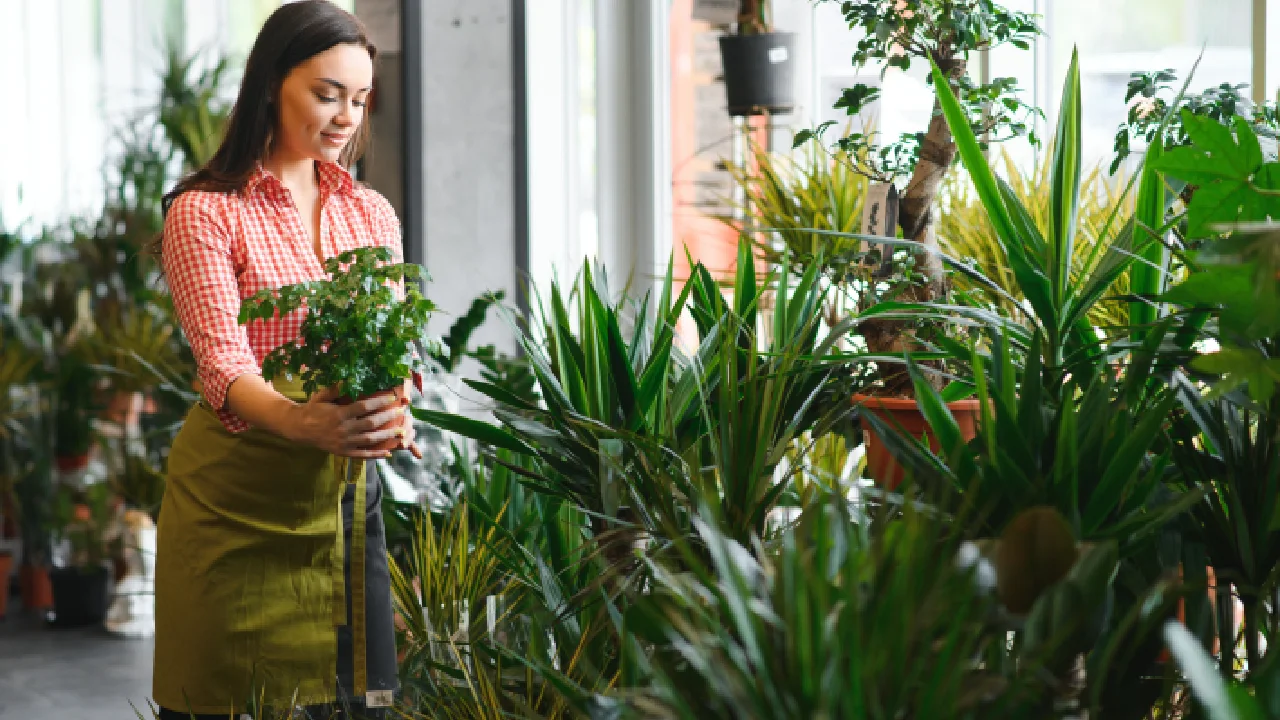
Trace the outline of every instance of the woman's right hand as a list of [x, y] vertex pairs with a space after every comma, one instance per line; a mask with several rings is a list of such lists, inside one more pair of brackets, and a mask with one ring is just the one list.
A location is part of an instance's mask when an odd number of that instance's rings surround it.
[[371, 448], [403, 433], [403, 424], [386, 429], [387, 425], [405, 412], [405, 404], [392, 394], [381, 395], [339, 406], [334, 401], [339, 397], [335, 388], [315, 392], [308, 401], [297, 405], [291, 428], [294, 439], [335, 455], [363, 459], [389, 458], [391, 452]]

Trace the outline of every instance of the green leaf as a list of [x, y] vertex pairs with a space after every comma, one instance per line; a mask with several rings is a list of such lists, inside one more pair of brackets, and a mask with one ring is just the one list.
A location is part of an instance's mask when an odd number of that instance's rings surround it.
[[1262, 710], [1243, 688], [1238, 688], [1239, 692], [1229, 688], [1218, 671], [1216, 665], [1193, 635], [1180, 623], [1172, 621], [1165, 624], [1164, 636], [1170, 651], [1181, 668], [1191, 687], [1195, 697], [1207, 710], [1211, 720], [1265, 720]]
[[483, 422], [462, 416], [419, 408], [413, 408], [412, 413], [417, 419], [440, 428], [494, 447], [528, 455], [536, 455], [535, 451], [519, 439], [502, 429]]
[[1222, 307], [1221, 318], [1224, 329], [1236, 333], [1245, 333], [1255, 319], [1255, 287], [1256, 267], [1251, 264], [1211, 266], [1190, 274], [1183, 282], [1169, 290], [1161, 299], [1168, 302], [1191, 308], [1199, 306]]
[[[1145, 332], [1145, 327], [1155, 322], [1158, 309], [1151, 303], [1164, 289], [1164, 272], [1168, 263], [1168, 251], [1156, 238], [1152, 238], [1153, 242], [1130, 268], [1130, 292], [1141, 297], [1151, 298], [1150, 302], [1138, 301], [1129, 303], [1130, 325], [1135, 328], [1133, 338], [1140, 342]], [[1164, 153], [1162, 137], [1157, 135], [1149, 146], [1145, 157], [1135, 209], [1134, 232], [1147, 234], [1156, 232], [1163, 225], [1167, 206], [1165, 184], [1154, 166], [1159, 163]]]
[[997, 183], [982, 148], [972, 130], [967, 114], [954, 95], [947, 77], [931, 59], [935, 91], [957, 146], [958, 152], [996, 232], [1001, 241], [1008, 246], [1016, 242], [1016, 235], [1011, 221], [1002, 201]]
[[1071, 282], [1071, 275], [1079, 200], [1081, 160], [1081, 116], [1080, 83], [1077, 51], [1073, 48], [1072, 57], [1064, 84], [1050, 176], [1050, 208], [1052, 233], [1050, 241], [1053, 256], [1045, 263], [1050, 272], [1054, 296], [1053, 307], [1060, 308], [1064, 306]]

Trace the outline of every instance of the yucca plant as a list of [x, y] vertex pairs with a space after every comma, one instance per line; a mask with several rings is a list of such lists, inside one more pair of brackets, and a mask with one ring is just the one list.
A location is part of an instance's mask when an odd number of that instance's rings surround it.
[[[938, 229], [939, 244], [943, 253], [960, 261], [965, 261], [999, 288], [999, 293], [964, 273], [952, 273], [952, 282], [957, 290], [982, 292], [986, 300], [1013, 318], [1020, 318], [1025, 310], [1026, 300], [986, 211], [967, 176], [955, 173], [945, 180]], [[1106, 231], [1117, 210], [1125, 216], [1133, 213], [1133, 197], [1124, 192], [1128, 180], [1123, 174], [1110, 179], [1099, 163], [1082, 177], [1077, 215], [1076, 251], [1072, 257], [1071, 280], [1076, 283], [1089, 276], [1097, 263], [1107, 256], [1106, 249], [1094, 250], [1096, 245], [1114, 240]], [[1050, 234], [1050, 212], [1053, 199], [1051, 178], [1053, 154], [1044, 153], [1038, 166], [1028, 172], [1007, 153], [1003, 155], [1003, 175], [1011, 193], [1027, 211], [1037, 231], [1044, 237]], [[1128, 307], [1123, 301], [1129, 290], [1128, 276], [1122, 274], [1086, 314], [1092, 325], [1105, 328], [1121, 328], [1128, 322]]]
[[[774, 266], [788, 259], [799, 267], [821, 261], [829, 267], [847, 266], [859, 255], [860, 241], [847, 235], [831, 234], [823, 231], [852, 234], [861, 232], [862, 208], [869, 182], [865, 176], [857, 173], [843, 151], [827, 152], [816, 139], [807, 143], [804, 158], [770, 151], [758, 143], [752, 143], [747, 164], [742, 166], [730, 164], [727, 170], [744, 196], [739, 208], [751, 225], [743, 229], [749, 233], [759, 230], [765, 236], [759, 240], [760, 256]], [[738, 221], [726, 217], [726, 221], [736, 225]]]
[[536, 459], [533, 468], [509, 466], [531, 489], [588, 511], [596, 535], [617, 540], [610, 552], [619, 565], [627, 562], [630, 530], [637, 525], [657, 534], [679, 533], [685, 522], [677, 500], [690, 489], [652, 484], [651, 477], [624, 471], [635, 460], [637, 444], [664, 438], [680, 447], [679, 438], [698, 422], [693, 385], [673, 391], [678, 352], [675, 348], [675, 326], [692, 286], [673, 296], [674, 283], [670, 268], [651, 316], [649, 295], [635, 306], [634, 327], [624, 336], [622, 328], [629, 300], [612, 300], [604, 273], [586, 265], [568, 296], [558, 282], [552, 284], [549, 301], [540, 307], [533, 327], [517, 326], [521, 346], [535, 376], [543, 401], [540, 405], [489, 382], [468, 379], [463, 382], [495, 402], [494, 413], [502, 428], [456, 415], [414, 409], [417, 418], [491, 446]]
[[707, 548], [708, 561], [683, 572], [652, 559], [653, 589], [625, 615], [625, 629], [654, 650], [639, 661], [646, 674], [644, 684], [614, 695], [639, 718], [700, 718], [1054, 718], [1054, 689], [1044, 682], [1045, 661], [1104, 601], [1115, 559], [1104, 548], [1069, 566], [1069, 576], [1038, 600], [1027, 624], [1039, 633], [1019, 662], [1000, 663], [1007, 650], [1006, 627], [998, 610], [991, 567], [929, 507], [907, 504], [898, 516], [878, 519], [874, 533], [856, 521], [842, 498], [829, 495], [783, 533], [775, 549], [737, 543], [720, 532], [713, 521], [697, 520], [699, 542]]
[[158, 121], [169, 142], [180, 154], [185, 168], [189, 170], [201, 167], [210, 159], [220, 143], [231, 104], [220, 97], [233, 69], [228, 57], [218, 57], [213, 64], [196, 74], [195, 67], [201, 59], [200, 52], [185, 56], [177, 43], [170, 43], [165, 52], [166, 62], [161, 75]]
[[[837, 430], [851, 416], [851, 385], [842, 360], [832, 360], [835, 346], [853, 325], [847, 320], [832, 328], [824, 328], [820, 311], [826, 298], [816, 265], [810, 265], [794, 286], [787, 261], [757, 286], [748, 244], [741, 243], [733, 298], [725, 298], [705, 267], [696, 268], [698, 277], [690, 308], [702, 341], [691, 371], [705, 380], [699, 390], [707, 431], [701, 465], [714, 473], [703, 490], [717, 500], [709, 505], [720, 519], [721, 528], [739, 543], [767, 535], [767, 521], [783, 493], [792, 487], [791, 478], [775, 478], [775, 471], [804, 433], [819, 439]], [[765, 343], [758, 336], [760, 298], [767, 288], [773, 296], [771, 336]]]
[[[397, 645], [405, 654], [401, 664], [402, 684], [409, 692], [411, 704], [458, 704], [459, 708], [490, 703], [489, 689], [473, 685], [471, 675], [480, 670], [480, 678], [488, 675], [475, 666], [487, 661], [473, 650], [474, 641], [502, 618], [488, 617], [493, 608], [504, 607], [510, 587], [500, 570], [500, 555], [508, 550], [508, 542], [493, 527], [473, 534], [470, 515], [465, 504], [455, 507], [438, 530], [430, 512], [419, 515], [408, 554], [401, 562], [391, 562], [392, 593], [396, 612], [404, 628]], [[496, 718], [501, 711], [500, 705], [489, 708]]]
[[946, 495], [955, 491], [973, 511], [964, 531], [974, 538], [1002, 533], [1019, 514], [1038, 505], [1056, 508], [1080, 541], [1115, 543], [1119, 561], [1115, 605], [1095, 644], [1081, 650], [1087, 657], [1090, 706], [1108, 711], [1107, 717], [1143, 717], [1164, 690], [1162, 682], [1142, 680], [1155, 672], [1159, 621], [1173, 613], [1176, 596], [1160, 586], [1174, 579], [1182, 553], [1177, 521], [1199, 498], [1198, 492], [1174, 493], [1164, 483], [1170, 468], [1170, 451], [1161, 451], [1163, 430], [1176, 399], [1161, 383], [1152, 383], [1155, 353], [1165, 334], [1155, 332], [1130, 363], [1123, 379], [1100, 373], [1077, 396], [1060, 405], [1046, 386], [1032, 354], [1021, 384], [1015, 386], [1013, 361], [1006, 342], [992, 339], [997, 363], [989, 367], [975, 351], [973, 358], [980, 411], [977, 437], [967, 444], [940, 395], [926, 383], [914, 363], [910, 363], [920, 405], [942, 447], [936, 455], [926, 443], [898, 435], [890, 424], [874, 416], [868, 419], [898, 459], [921, 484]]

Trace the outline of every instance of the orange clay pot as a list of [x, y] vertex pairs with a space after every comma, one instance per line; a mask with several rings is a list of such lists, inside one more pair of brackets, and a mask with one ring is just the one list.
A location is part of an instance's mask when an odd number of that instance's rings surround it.
[[[926, 435], [933, 451], [938, 452], [940, 447], [914, 398], [886, 398], [863, 395], [853, 395], [854, 405], [861, 405], [864, 411], [873, 413], [892, 427], [899, 427], [914, 438]], [[866, 447], [867, 473], [879, 486], [892, 491], [903, 481], [905, 472], [878, 435], [865, 420], [863, 424]], [[967, 442], [976, 436], [977, 419], [980, 403], [975, 399], [967, 399], [946, 404], [960, 428], [962, 438]]]
[[[363, 400], [384, 395], [392, 395], [397, 399], [399, 407], [403, 408], [408, 405], [409, 401], [406, 395], [404, 386], [400, 385], [393, 389], [381, 391], [361, 396], [356, 400]], [[370, 450], [391, 451], [398, 450], [402, 442], [402, 437], [393, 437], [379, 444], [365, 448]], [[402, 412], [378, 430], [403, 427], [406, 421], [406, 416]], [[337, 402], [341, 405], [348, 405], [355, 401], [344, 398]]]

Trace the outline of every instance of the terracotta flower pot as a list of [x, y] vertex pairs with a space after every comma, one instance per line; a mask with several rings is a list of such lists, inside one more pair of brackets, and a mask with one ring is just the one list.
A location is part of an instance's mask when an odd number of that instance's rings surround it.
[[10, 584], [10, 577], [13, 565], [13, 555], [7, 551], [0, 551], [0, 620], [3, 620], [6, 615]]
[[[892, 427], [898, 427], [915, 438], [927, 436], [930, 447], [936, 452], [941, 450], [914, 398], [886, 398], [863, 395], [853, 395], [853, 402], [863, 407], [864, 411], [873, 413]], [[867, 470], [869, 476], [885, 489], [893, 490], [903, 481], [905, 472], [871, 425], [864, 420], [863, 425], [866, 448]], [[965, 441], [972, 440], [976, 435], [979, 400], [967, 399], [946, 404], [956, 420]]]
[[65, 474], [77, 472], [84, 469], [89, 465], [90, 457], [89, 452], [84, 454], [71, 456], [59, 456], [55, 458], [55, 466], [59, 472]]
[[[406, 395], [404, 386], [400, 385], [393, 389], [381, 391], [362, 396], [356, 399], [361, 400], [384, 395], [392, 395], [397, 399], [399, 407], [403, 408], [408, 405], [409, 401]], [[401, 444], [401, 437], [393, 437], [381, 443], [367, 448], [372, 450], [391, 451], [398, 449]], [[401, 413], [385, 425], [378, 429], [382, 430], [403, 427], [406, 420], [405, 414]], [[338, 404], [345, 405], [355, 402], [346, 398], [339, 400]]]
[[20, 581], [20, 589], [23, 608], [27, 610], [43, 611], [53, 606], [53, 598], [52, 587], [48, 568], [31, 565], [23, 565], [20, 569], [19, 577]]

